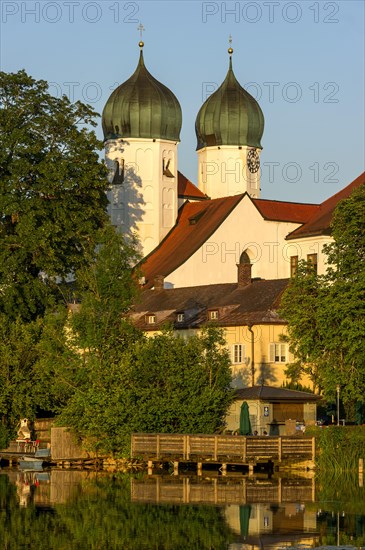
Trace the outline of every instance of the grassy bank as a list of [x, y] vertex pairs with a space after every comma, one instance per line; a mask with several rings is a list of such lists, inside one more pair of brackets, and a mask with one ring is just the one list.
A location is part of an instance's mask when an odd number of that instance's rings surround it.
[[314, 427], [309, 429], [305, 432], [316, 437], [316, 466], [319, 471], [343, 472], [353, 472], [358, 471], [360, 457], [365, 461], [365, 426], [330, 426], [326, 427]]

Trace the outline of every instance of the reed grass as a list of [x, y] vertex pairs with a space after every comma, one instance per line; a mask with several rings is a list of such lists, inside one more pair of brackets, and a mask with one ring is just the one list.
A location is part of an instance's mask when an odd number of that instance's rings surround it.
[[314, 435], [316, 440], [316, 469], [320, 471], [326, 471], [334, 473], [347, 472], [358, 472], [359, 460], [361, 458], [365, 460], [365, 426], [329, 426], [327, 427], [315, 427], [308, 429], [308, 434]]

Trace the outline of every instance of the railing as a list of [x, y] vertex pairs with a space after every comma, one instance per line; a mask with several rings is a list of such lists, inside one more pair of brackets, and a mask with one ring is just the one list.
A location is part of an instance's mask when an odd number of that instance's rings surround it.
[[16, 442], [17, 448], [17, 452], [22, 452], [26, 453], [35, 452], [39, 447], [39, 440], [21, 439], [17, 439]]
[[314, 460], [315, 452], [315, 442], [314, 438], [299, 436], [283, 436], [275, 437], [216, 435], [159, 434], [138, 434], [132, 434], [131, 449], [132, 457], [139, 457], [150, 460], [179, 460], [192, 461], [199, 460], [221, 462], [219, 461], [244, 463], [251, 462], [256, 462], [261, 459], [276, 461], [291, 460]]
[[309, 502], [315, 500], [315, 486], [314, 479], [283, 479], [259, 480], [247, 478], [227, 477], [204, 478], [194, 477], [167, 477], [159, 475], [146, 477], [140, 479], [131, 477], [131, 501], [148, 503], [195, 504], [238, 504], [264, 502]]

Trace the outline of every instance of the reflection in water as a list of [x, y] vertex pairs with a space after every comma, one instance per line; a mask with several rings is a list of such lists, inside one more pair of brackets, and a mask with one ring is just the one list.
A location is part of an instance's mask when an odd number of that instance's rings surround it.
[[270, 479], [263, 477], [235, 476], [133, 476], [84, 471], [54, 470], [47, 472], [9, 470], [0, 472], [0, 532], [1, 546], [10, 550], [20, 548], [45, 548], [54, 550], [99, 548], [131, 550], [137, 549], [186, 550], [192, 549], [253, 550], [271, 549], [278, 550], [289, 547], [311, 548], [324, 545], [343, 545], [358, 549], [365, 544], [365, 497], [363, 488], [349, 486], [350, 479], [344, 480], [346, 487], [342, 493], [345, 498], [341, 499], [341, 479], [331, 480], [332, 490], [321, 480], [303, 477], [274, 477]]

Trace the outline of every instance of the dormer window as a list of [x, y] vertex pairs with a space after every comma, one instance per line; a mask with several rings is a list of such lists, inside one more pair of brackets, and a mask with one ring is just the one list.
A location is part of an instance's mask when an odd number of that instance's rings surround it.
[[177, 312], [177, 316], [176, 318], [178, 323], [180, 323], [184, 322], [185, 318], [185, 314], [183, 312], [179, 312], [178, 314]]
[[216, 309], [212, 310], [209, 310], [208, 315], [209, 320], [218, 320], [219, 317], [218, 310]]
[[206, 212], [208, 210], [206, 209], [203, 210], [194, 215], [189, 218], [189, 223], [190, 225], [194, 225], [198, 223], [198, 222]]
[[145, 316], [146, 325], [147, 324], [151, 325], [156, 323], [156, 315], [154, 314], [149, 314]]

